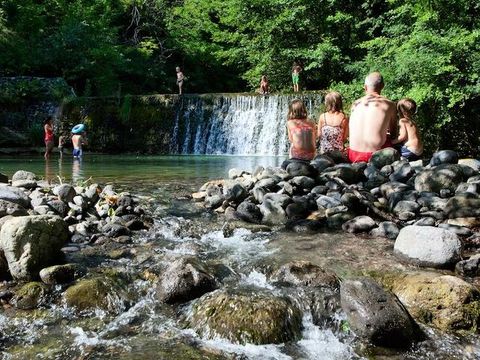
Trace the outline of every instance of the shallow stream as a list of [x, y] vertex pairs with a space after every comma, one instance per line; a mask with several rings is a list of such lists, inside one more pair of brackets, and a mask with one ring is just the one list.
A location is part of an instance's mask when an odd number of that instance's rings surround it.
[[323, 327], [314, 325], [310, 313], [304, 313], [302, 338], [298, 341], [279, 345], [237, 345], [222, 339], [208, 340], [200, 338], [190, 329], [184, 327], [182, 320], [190, 310], [190, 304], [178, 307], [160, 304], [154, 297], [155, 289], [148, 277], [157, 275], [162, 267], [181, 255], [191, 255], [224, 265], [229, 274], [224, 280], [225, 286], [250, 288], [280, 294], [284, 291], [268, 281], [267, 272], [276, 266], [294, 260], [307, 260], [334, 271], [342, 278], [372, 270], [393, 269], [404, 270], [406, 266], [398, 262], [392, 255], [393, 241], [384, 239], [329, 232], [308, 235], [277, 231], [266, 233], [254, 233], [244, 228], [227, 232], [222, 220], [198, 207], [188, 199], [188, 194], [198, 189], [206, 180], [226, 177], [229, 168], [253, 169], [257, 165], [278, 166], [284, 158], [278, 157], [199, 156], [141, 157], [131, 156], [86, 156], [82, 162], [74, 161], [67, 155], [61, 160], [56, 156], [46, 163], [42, 158], [0, 158], [0, 172], [10, 176], [18, 169], [30, 170], [48, 181], [85, 181], [89, 179], [102, 184], [114, 184], [116, 189], [137, 194], [155, 216], [154, 228], [137, 236], [132, 244], [127, 245], [135, 257], [115, 259], [106, 257], [94, 246], [87, 245], [81, 252], [70, 255], [72, 260], [91, 264], [91, 273], [107, 267], [130, 273], [135, 280], [128, 285], [130, 292], [134, 294], [128, 307], [118, 302], [118, 315], [113, 315], [100, 310], [79, 315], [59, 301], [48, 302], [44, 308], [33, 311], [21, 311], [10, 308], [0, 309], [0, 353], [4, 359], [259, 359], [356, 359], [360, 358], [383, 359], [480, 359], [480, 343], [477, 337], [460, 338], [442, 335], [431, 329], [424, 328], [428, 339], [405, 351], [395, 351], [370, 347], [360, 342], [348, 331], [341, 328], [342, 315], [338, 314], [336, 324]]

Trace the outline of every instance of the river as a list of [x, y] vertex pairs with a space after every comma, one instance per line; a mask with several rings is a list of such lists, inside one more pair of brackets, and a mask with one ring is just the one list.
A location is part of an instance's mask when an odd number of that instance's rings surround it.
[[[97, 182], [103, 184], [114, 184], [115, 188], [138, 195], [155, 216], [154, 228], [137, 236], [129, 247], [136, 255], [132, 258], [113, 259], [105, 257], [92, 246], [86, 246], [84, 254], [75, 259], [89, 263], [88, 256], [95, 257], [96, 262], [91, 271], [106, 268], [118, 269], [131, 274], [135, 280], [128, 284], [129, 290], [135, 294], [128, 305], [118, 304], [118, 312], [114, 314], [99, 311], [77, 314], [60, 301], [47, 302], [43, 308], [33, 311], [22, 311], [7, 307], [0, 311], [0, 348], [4, 359], [243, 359], [264, 360], [289, 359], [354, 359], [361, 358], [384, 359], [478, 359], [480, 355], [480, 344], [477, 337], [459, 337], [441, 334], [431, 328], [423, 328], [429, 338], [406, 351], [372, 348], [335, 326], [317, 327], [308, 313], [304, 313], [302, 337], [299, 341], [277, 345], [237, 345], [221, 339], [209, 340], [200, 338], [194, 331], [183, 326], [182, 319], [191, 310], [188, 304], [176, 308], [161, 304], [155, 300], [155, 292], [151, 282], [144, 280], [139, 274], [154, 270], [182, 255], [191, 255], [223, 264], [236, 275], [225, 280], [225, 284], [231, 287], [245, 286], [279, 294], [283, 291], [268, 281], [268, 269], [292, 260], [307, 260], [334, 271], [342, 277], [385, 268], [403, 270], [409, 268], [395, 259], [392, 254], [393, 242], [389, 240], [328, 231], [310, 235], [276, 231], [269, 233], [255, 233], [243, 228], [226, 233], [223, 221], [217, 216], [206, 212], [188, 199], [188, 195], [209, 179], [226, 177], [229, 168], [253, 169], [257, 165], [279, 166], [284, 157], [268, 156], [111, 156], [86, 154], [82, 162], [74, 161], [69, 154], [60, 159], [56, 155], [47, 162], [38, 157], [0, 158], [0, 172], [10, 176], [18, 169], [29, 170], [48, 181]], [[338, 324], [344, 319], [339, 315]]]

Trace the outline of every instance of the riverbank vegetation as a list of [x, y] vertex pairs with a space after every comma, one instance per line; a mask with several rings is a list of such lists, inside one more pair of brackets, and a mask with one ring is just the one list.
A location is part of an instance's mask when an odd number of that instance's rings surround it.
[[419, 119], [429, 147], [457, 147], [464, 153], [474, 154], [480, 142], [474, 125], [478, 120], [480, 84], [480, 3], [463, 0], [366, 0], [361, 2], [342, 0], [182, 0], [48, 0], [40, 3], [34, 0], [0, 0], [0, 76], [32, 76], [62, 77], [82, 96], [101, 96], [158, 93], [176, 91], [174, 66], [181, 65], [187, 77], [186, 92], [235, 92], [255, 90], [262, 74], [267, 74], [274, 91], [289, 91], [291, 65], [295, 60], [302, 65], [301, 86], [308, 90], [335, 88], [341, 91], [349, 102], [362, 93], [362, 79], [370, 70], [380, 70], [384, 75], [387, 83], [386, 94], [396, 100], [405, 96], [413, 97], [419, 104]]

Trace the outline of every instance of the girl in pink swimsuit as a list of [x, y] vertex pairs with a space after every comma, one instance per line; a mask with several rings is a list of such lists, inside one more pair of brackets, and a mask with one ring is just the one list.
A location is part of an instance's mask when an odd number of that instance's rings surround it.
[[341, 95], [337, 92], [331, 92], [326, 95], [325, 100], [326, 112], [320, 115], [318, 129], [318, 135], [320, 146], [320, 153], [325, 153], [335, 151], [344, 152], [344, 144], [348, 135], [348, 118], [343, 112], [343, 107]]
[[291, 143], [290, 152], [290, 158], [293, 159], [310, 161], [316, 156], [316, 124], [307, 120], [307, 111], [304, 102], [298, 99], [292, 101], [289, 107], [287, 126], [288, 133], [288, 137]]

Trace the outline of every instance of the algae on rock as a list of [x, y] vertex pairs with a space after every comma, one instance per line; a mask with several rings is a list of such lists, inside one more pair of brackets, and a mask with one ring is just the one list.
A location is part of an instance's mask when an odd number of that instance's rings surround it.
[[236, 290], [218, 290], [201, 297], [193, 306], [193, 310], [190, 319], [190, 324], [200, 335], [208, 338], [221, 337], [233, 342], [243, 344], [249, 343], [258, 344], [282, 343], [287, 341], [300, 339], [302, 316], [301, 311], [286, 298], [278, 297], [262, 291]]

